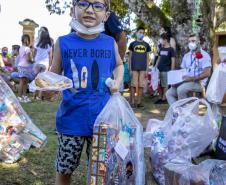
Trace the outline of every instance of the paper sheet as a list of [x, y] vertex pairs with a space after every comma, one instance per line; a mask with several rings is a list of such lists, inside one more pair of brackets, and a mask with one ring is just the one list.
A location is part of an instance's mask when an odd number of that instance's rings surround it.
[[180, 70], [173, 70], [168, 72], [167, 75], [168, 85], [173, 85], [183, 82], [183, 76], [187, 75], [186, 74], [186, 69], [182, 69]]
[[129, 151], [128, 150], [123, 144], [121, 141], [118, 141], [118, 142], [115, 147], [115, 150], [118, 154], [123, 160], [125, 159]]

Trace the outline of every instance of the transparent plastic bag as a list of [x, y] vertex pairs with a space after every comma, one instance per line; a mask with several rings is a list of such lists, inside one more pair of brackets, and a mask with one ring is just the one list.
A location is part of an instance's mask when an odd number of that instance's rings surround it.
[[39, 73], [35, 79], [29, 84], [29, 89], [32, 93], [33, 92], [37, 90], [42, 91], [61, 91], [72, 88], [73, 86], [72, 80], [64, 76], [48, 71], [47, 72]]
[[[153, 174], [156, 179], [161, 185], [165, 185], [164, 172], [164, 165], [168, 163], [171, 160], [178, 156], [184, 156], [185, 151], [189, 151], [191, 157], [196, 157], [201, 154], [217, 135], [218, 131], [216, 123], [213, 117], [213, 114], [209, 104], [205, 100], [201, 100], [197, 98], [193, 97], [191, 98], [183, 99], [178, 101], [171, 105], [169, 109], [166, 114], [164, 121], [157, 128], [152, 130], [151, 143], [151, 150], [150, 157], [153, 170]], [[204, 104], [207, 108], [205, 114], [202, 116], [199, 115], [199, 104]]]
[[223, 100], [224, 96], [226, 92], [226, 64], [222, 63], [217, 66], [212, 75], [209, 83], [208, 86], [206, 93], [206, 97], [208, 101], [217, 104], [221, 104]]
[[159, 70], [155, 67], [153, 67], [151, 71], [151, 79], [150, 86], [154, 92], [155, 91], [158, 89], [158, 88], [160, 80], [159, 79]]
[[179, 161], [175, 160], [172, 160], [164, 166], [165, 178], [165, 185], [226, 185], [226, 162], [218, 160], [209, 159], [202, 162], [198, 165], [194, 165], [189, 161], [183, 160]]
[[89, 173], [88, 180], [88, 184], [95, 184], [101, 181], [103, 185], [116, 184], [139, 185], [144, 185], [144, 155], [142, 137], [143, 139], [143, 129], [141, 125], [135, 116], [129, 104], [120, 94], [116, 93], [110, 99], [102, 111], [97, 118], [94, 125], [93, 142], [93, 147]]
[[[30, 118], [21, 106], [16, 97], [10, 88], [0, 76], [0, 134], [0, 160], [7, 162], [13, 162], [19, 159], [19, 158], [23, 152], [29, 149], [31, 145], [36, 146], [34, 147], [39, 147], [45, 144], [47, 139], [45, 135], [41, 131], [40, 129], [35, 126]], [[33, 134], [32, 138], [25, 137], [24, 134], [28, 132]], [[39, 143], [34, 142], [34, 137], [39, 137]]]
[[155, 119], [149, 119], [146, 129], [146, 130], [143, 134], [143, 139], [144, 147], [151, 147], [152, 145], [151, 146], [152, 137], [152, 133], [161, 127], [162, 121]]

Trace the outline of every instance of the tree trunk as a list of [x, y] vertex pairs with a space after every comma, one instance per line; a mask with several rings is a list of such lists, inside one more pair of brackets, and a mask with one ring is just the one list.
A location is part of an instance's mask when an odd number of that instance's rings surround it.
[[147, 3], [145, 0], [124, 0], [125, 3], [128, 4], [129, 8], [146, 24], [150, 26], [152, 37], [155, 37], [159, 35], [159, 31], [162, 25], [169, 25], [170, 23], [169, 19], [165, 16], [165, 14], [161, 11], [159, 7], [157, 7], [154, 2], [149, 0]]

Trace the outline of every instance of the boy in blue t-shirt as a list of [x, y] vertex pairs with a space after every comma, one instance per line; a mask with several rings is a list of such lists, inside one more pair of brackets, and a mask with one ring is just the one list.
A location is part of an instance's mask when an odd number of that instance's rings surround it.
[[[110, 92], [117, 92], [123, 77], [123, 64], [118, 52], [117, 46], [113, 38], [101, 33], [104, 29], [104, 23], [107, 19], [109, 15], [109, 0], [73, 0], [73, 17], [71, 24], [72, 29], [77, 31], [61, 37], [56, 41], [53, 62], [51, 69], [51, 71], [61, 75], [62, 73], [73, 81], [73, 88], [68, 90], [63, 91], [63, 98], [56, 116], [56, 124], [58, 135], [58, 142], [59, 146], [57, 154], [56, 165], [57, 174], [56, 179], [56, 185], [66, 185], [70, 184], [70, 177], [79, 164], [80, 158], [85, 141], [87, 142], [87, 156], [90, 153], [92, 141], [92, 133], [93, 125], [98, 115], [106, 104], [110, 97]], [[115, 83], [110, 90], [105, 84], [106, 79], [113, 76], [113, 70], [115, 70]], [[47, 99], [50, 94], [46, 94]]]

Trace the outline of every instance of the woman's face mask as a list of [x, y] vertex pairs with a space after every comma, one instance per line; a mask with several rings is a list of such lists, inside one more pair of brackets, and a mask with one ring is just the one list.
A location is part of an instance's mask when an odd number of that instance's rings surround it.
[[2, 53], [4, 57], [6, 57], [8, 53], [7, 51], [3, 51]]

